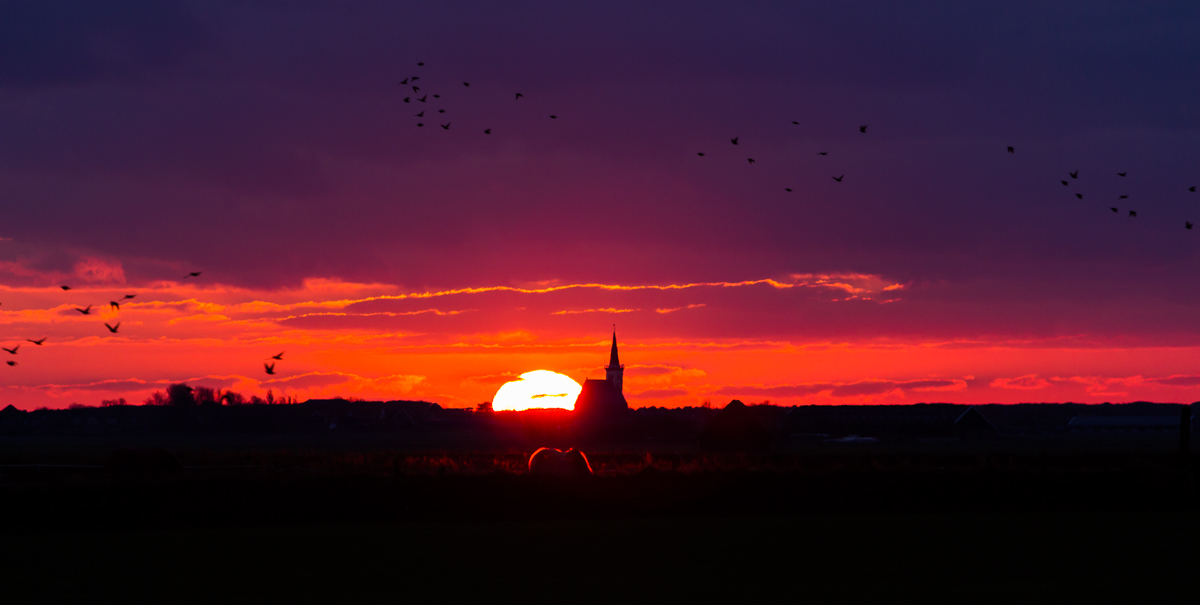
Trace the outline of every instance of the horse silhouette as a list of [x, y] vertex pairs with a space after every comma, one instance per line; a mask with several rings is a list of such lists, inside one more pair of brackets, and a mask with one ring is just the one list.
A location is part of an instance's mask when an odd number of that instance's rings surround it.
[[531, 476], [570, 478], [589, 477], [593, 475], [592, 469], [586, 457], [581, 451], [571, 448], [564, 452], [557, 449], [543, 447], [535, 451], [529, 459], [529, 472]]

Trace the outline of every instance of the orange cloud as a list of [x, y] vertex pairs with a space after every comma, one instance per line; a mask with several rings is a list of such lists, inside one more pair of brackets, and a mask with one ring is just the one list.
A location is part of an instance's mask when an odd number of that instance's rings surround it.
[[996, 388], [1020, 390], [1034, 390], [1046, 388], [1051, 386], [1049, 381], [1038, 377], [1035, 373], [1014, 378], [998, 378], [992, 381], [989, 386]]

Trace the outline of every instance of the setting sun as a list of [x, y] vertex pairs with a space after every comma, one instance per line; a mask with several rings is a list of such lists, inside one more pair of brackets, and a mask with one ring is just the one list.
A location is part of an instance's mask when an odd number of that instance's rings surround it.
[[583, 388], [570, 377], [551, 371], [537, 370], [522, 374], [518, 380], [506, 383], [499, 388], [493, 399], [493, 410], [498, 411], [517, 411], [535, 408], [561, 408], [573, 411], [576, 399]]

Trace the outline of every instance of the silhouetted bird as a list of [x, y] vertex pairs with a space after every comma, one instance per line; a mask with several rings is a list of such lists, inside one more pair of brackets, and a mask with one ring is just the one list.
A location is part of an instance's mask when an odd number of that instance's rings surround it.
[[523, 94], [519, 93], [515, 93], [515, 100], [518, 100], [524, 96]]
[[6, 361], [7, 365], [12, 366], [18, 365], [17, 364], [17, 362], [13, 361]]
[[60, 286], [62, 290], [66, 291], [72, 289], [68, 286], [65, 285], [61, 286]]
[[17, 345], [11, 349], [0, 347], [0, 348], [9, 353], [15, 355], [18, 351], [21, 345]]
[[1083, 199], [1083, 195], [1080, 193], [1076, 193], [1075, 196], [1079, 199]]
[[137, 295], [135, 294], [126, 294], [128, 295], [124, 295], [123, 299], [132, 299]]
[[1118, 173], [1117, 172], [1118, 176], [1125, 177], [1127, 174], [1127, 172], [1120, 172], [1122, 173]]
[[114, 301], [110, 301], [110, 308], [120, 311], [120, 305], [118, 302]]
[[549, 117], [552, 119], [556, 119], [558, 117], [555, 115], [550, 115]]
[[489, 128], [482, 131], [486, 134], [491, 134], [491, 129]]
[[423, 110], [417, 114], [414, 114], [414, 117], [423, 117], [425, 112], [425, 110]]
[[793, 121], [791, 122], [795, 125], [797, 125], [800, 123], [797, 121]]
[[120, 322], [116, 322], [118, 323], [114, 326], [110, 326], [110, 325], [106, 323], [104, 324], [109, 331], [114, 334], [118, 332], [118, 329], [120, 325]]
[[407, 85], [409, 81], [409, 78], [406, 78], [399, 83], [402, 85]]
[[1110, 207], [1110, 210], [1114, 213], [1118, 213], [1118, 208], [1114, 207]]
[[446, 124], [439, 125], [444, 129], [448, 131], [450, 127], [450, 123], [448, 123]]
[[785, 191], [788, 192], [792, 192], [792, 189], [790, 188], [785, 188]]
[[697, 155], [701, 157], [703, 157], [705, 154], [702, 152], [698, 152]]
[[409, 103], [411, 98], [409, 97], [405, 97], [403, 100], [404, 103]]
[[417, 123], [416, 126], [419, 127], [423, 127], [423, 123]]
[[273, 363], [270, 364], [264, 363], [265, 372], [269, 375], [275, 375], [275, 369], [274, 371], [275, 364]]
[[414, 82], [419, 79], [420, 79], [419, 76], [413, 76], [409, 79], [413, 82]]
[[90, 315], [92, 305], [88, 305], [87, 307], [82, 309], [78, 308], [74, 309], [84, 315]]
[[1015, 152], [1014, 147], [1008, 145], [1007, 150], [1009, 154], [1014, 154]]
[[817, 155], [823, 156], [827, 156], [828, 154], [828, 152], [817, 152]]
[[1191, 186], [1193, 187], [1189, 187], [1188, 191], [1191, 192], [1196, 192], [1197, 190], [1197, 186]]
[[1067, 181], [1063, 180], [1065, 181], [1059, 181], [1064, 185], [1062, 186], [1067, 186], [1069, 185], [1068, 181]]
[[43, 337], [42, 339], [38, 340], [27, 339], [27, 341], [39, 346], [40, 346], [46, 341], [48, 337]]
[[748, 163], [752, 164], [756, 161], [752, 158], [748, 158]]
[[1119, 199], [1126, 199], [1130, 196], [1126, 195], [1121, 195], [1120, 194]]
[[184, 276], [183, 279], [192, 278], [193, 278], [197, 277], [201, 275], [201, 272], [190, 272], [189, 274]]
[[1069, 173], [1070, 177], [1073, 179], [1077, 179], [1078, 177], [1078, 170]]
[[462, 84], [466, 87], [469, 87], [470, 85], [469, 83], [465, 82]]
[[420, 88], [417, 86], [412, 86], [413, 92], [415, 93], [420, 91]]
[[859, 130], [860, 128], [860, 133], [866, 133], [867, 127], [867, 125], [860, 125]]
[[423, 103], [426, 102], [428, 95], [426, 95], [422, 97], [417, 99], [416, 100]]
[[1136, 211], [1131, 211], [1133, 210], [1129, 211], [1129, 216], [1132, 217], [1136, 217], [1137, 215]]
[[433, 97], [433, 98], [437, 99], [440, 98], [440, 95], [438, 94], [434, 94]]
[[445, 110], [444, 109], [440, 109], [439, 108], [438, 113], [445, 113]]
[[283, 357], [284, 352], [280, 352], [279, 354], [272, 356], [271, 355], [271, 359], [280, 360], [282, 360], [282, 355]]
[[739, 144], [738, 141], [740, 137], [735, 137], [731, 139], [731, 141], [733, 145], [737, 145]]
[[417, 66], [423, 66], [426, 65], [422, 62], [419, 62], [418, 61]]
[[1193, 223], [1186, 221], [1185, 222], [1185, 228], [1190, 230], [1194, 227]]
[[835, 177], [832, 177], [833, 179], [834, 180], [841, 183], [844, 177], [844, 173], [843, 175]]

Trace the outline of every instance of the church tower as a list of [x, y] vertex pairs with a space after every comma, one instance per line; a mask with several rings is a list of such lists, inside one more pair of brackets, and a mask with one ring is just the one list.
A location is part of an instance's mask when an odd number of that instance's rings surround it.
[[607, 381], [612, 384], [617, 394], [623, 396], [623, 372], [624, 366], [619, 362], [618, 351], [615, 329], [614, 328], [609, 365], [605, 367]]

